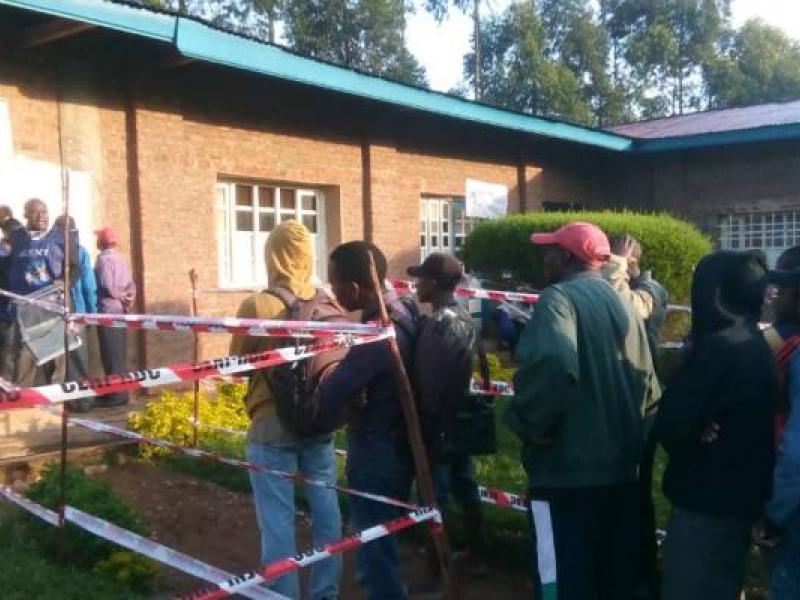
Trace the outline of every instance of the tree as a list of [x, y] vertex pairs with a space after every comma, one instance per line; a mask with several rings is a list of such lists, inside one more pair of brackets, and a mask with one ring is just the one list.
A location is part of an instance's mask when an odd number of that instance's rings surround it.
[[[481, 56], [483, 74], [481, 96], [485, 101], [501, 106], [545, 116], [559, 117], [582, 123], [592, 122], [592, 108], [584, 99], [579, 81], [574, 72], [567, 66], [547, 57], [545, 45], [547, 38], [543, 24], [534, 6], [530, 3], [511, 5], [503, 15], [492, 19], [483, 26], [481, 33], [481, 44], [484, 50]], [[465, 58], [465, 70], [468, 80], [475, 71], [476, 54], [472, 53]]]
[[405, 22], [408, 7], [403, 0], [290, 0], [284, 8], [284, 33], [288, 46], [301, 54], [333, 62], [410, 84], [425, 85], [426, 81], [424, 70], [406, 47], [404, 38]]
[[624, 32], [624, 56], [638, 84], [637, 96], [644, 117], [658, 116], [669, 113], [683, 113], [685, 109], [702, 107], [704, 99], [702, 93], [702, 66], [713, 53], [730, 13], [730, 0], [623, 0], [615, 9], [614, 25], [618, 32]]
[[747, 22], [737, 31], [728, 31], [720, 45], [720, 52], [707, 62], [704, 68], [706, 88], [712, 107], [737, 106], [794, 99], [800, 97], [800, 42], [791, 39], [779, 29], [768, 25], [761, 20], [755, 19]]

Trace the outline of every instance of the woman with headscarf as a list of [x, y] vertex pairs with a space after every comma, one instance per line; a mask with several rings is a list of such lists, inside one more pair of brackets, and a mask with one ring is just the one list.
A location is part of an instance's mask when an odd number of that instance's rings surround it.
[[677, 367], [669, 377], [653, 433], [670, 455], [663, 488], [673, 507], [663, 551], [662, 600], [734, 600], [741, 588], [753, 524], [761, 515], [769, 495], [774, 456], [772, 435], [778, 382], [772, 354], [758, 326], [766, 284], [766, 265], [762, 253], [721, 251], [705, 257], [695, 271], [692, 288], [692, 325], [689, 341]]

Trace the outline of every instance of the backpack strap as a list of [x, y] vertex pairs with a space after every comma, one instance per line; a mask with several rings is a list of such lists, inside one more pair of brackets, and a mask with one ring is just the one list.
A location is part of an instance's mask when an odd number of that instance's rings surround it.
[[274, 288], [269, 288], [263, 292], [272, 295], [278, 298], [285, 306], [290, 320], [303, 321], [310, 321], [316, 306], [319, 302], [321, 297], [319, 289], [313, 298], [306, 300], [299, 299], [288, 289], [280, 287]]

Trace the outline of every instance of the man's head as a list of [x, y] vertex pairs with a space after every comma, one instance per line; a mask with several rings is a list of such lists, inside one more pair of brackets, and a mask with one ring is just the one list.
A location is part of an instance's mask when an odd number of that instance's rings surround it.
[[34, 198], [27, 201], [24, 206], [24, 215], [26, 222], [27, 229], [32, 232], [46, 232], [49, 226], [49, 216], [47, 206], [41, 199]]
[[16, 219], [12, 217], [3, 221], [1, 227], [3, 235], [6, 239], [10, 238], [12, 232], [23, 228], [23, 225]]
[[107, 226], [95, 231], [97, 238], [97, 247], [100, 251], [116, 247], [118, 244], [118, 238], [114, 229]]
[[631, 279], [636, 279], [641, 273], [640, 264], [642, 253], [641, 244], [633, 237], [628, 234], [623, 234], [613, 237], [610, 241], [610, 245], [612, 254], [626, 258], [628, 266], [628, 274]]
[[13, 218], [13, 211], [9, 206], [5, 205], [0, 205], [0, 225], [9, 219]]
[[572, 222], [551, 233], [535, 233], [530, 237], [533, 243], [544, 247], [543, 274], [546, 285], [558, 283], [573, 274], [587, 270], [599, 270], [609, 258], [611, 253], [607, 237], [597, 226], [583, 222]]
[[776, 319], [781, 322], [800, 323], [800, 246], [795, 246], [782, 253], [776, 264], [776, 269], [768, 274], [768, 279], [775, 287], [777, 292], [772, 305], [774, 310]]
[[71, 216], [61, 215], [57, 217], [54, 223], [54, 228], [63, 231], [65, 226], [65, 223], [69, 222], [69, 230], [74, 231], [77, 229], [75, 219]]
[[369, 307], [376, 299], [372, 279], [370, 265], [370, 254], [373, 257], [379, 282], [384, 282], [387, 271], [387, 262], [385, 257], [378, 247], [371, 243], [363, 241], [351, 241], [338, 246], [330, 255], [329, 276], [332, 289], [339, 303], [348, 311], [363, 309]]
[[452, 294], [463, 277], [463, 266], [454, 256], [444, 253], [433, 253], [420, 265], [407, 268], [407, 273], [411, 276], [417, 278], [417, 295], [420, 302], [430, 303], [443, 294]]

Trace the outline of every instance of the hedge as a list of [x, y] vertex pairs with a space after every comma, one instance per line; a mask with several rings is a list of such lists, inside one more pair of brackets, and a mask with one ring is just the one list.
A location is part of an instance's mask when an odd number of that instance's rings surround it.
[[536, 286], [541, 283], [542, 250], [530, 242], [530, 233], [552, 231], [569, 222], [578, 220], [592, 222], [604, 230], [609, 237], [627, 232], [639, 240], [643, 249], [642, 268], [652, 270], [653, 276], [669, 290], [673, 302], [687, 303], [690, 296], [690, 286], [693, 269], [701, 257], [711, 251], [710, 241], [691, 224], [664, 214], [639, 214], [631, 212], [577, 212], [529, 213], [478, 223], [465, 241], [462, 258], [470, 271], [491, 280], [512, 279]]

